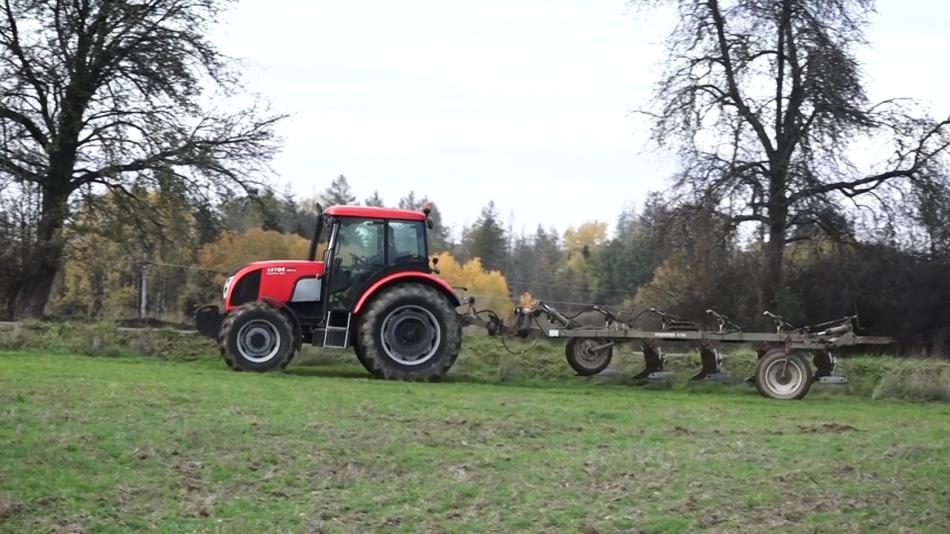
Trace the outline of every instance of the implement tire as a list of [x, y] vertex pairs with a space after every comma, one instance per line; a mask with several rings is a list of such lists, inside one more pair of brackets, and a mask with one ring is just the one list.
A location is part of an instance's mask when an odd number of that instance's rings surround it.
[[813, 381], [813, 371], [807, 360], [801, 352], [786, 353], [784, 349], [773, 349], [763, 356], [759, 361], [755, 371], [755, 385], [760, 394], [768, 398], [779, 400], [800, 400], [806, 396]]
[[602, 338], [570, 338], [567, 343], [565, 349], [567, 361], [571, 368], [580, 376], [590, 376], [598, 374], [608, 367], [611, 361], [613, 353], [613, 345], [594, 352], [596, 348], [610, 343], [610, 341]]
[[461, 328], [458, 316], [447, 298], [436, 289], [427, 285], [415, 283], [404, 283], [385, 290], [370, 301], [359, 323], [357, 341], [357, 355], [362, 354], [361, 362], [372, 374], [376, 370], [386, 379], [417, 381], [434, 380], [442, 377], [456, 361], [461, 345]]
[[225, 362], [233, 369], [258, 372], [266, 372], [285, 368], [293, 357], [296, 345], [293, 326], [285, 314], [272, 306], [262, 302], [250, 302], [240, 306], [230, 313], [224, 320], [219, 338]]

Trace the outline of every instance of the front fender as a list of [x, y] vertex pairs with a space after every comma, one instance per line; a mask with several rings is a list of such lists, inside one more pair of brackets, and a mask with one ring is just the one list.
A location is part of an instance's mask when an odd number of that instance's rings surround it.
[[418, 281], [437, 288], [448, 298], [453, 307], [461, 306], [461, 302], [455, 293], [453, 287], [444, 280], [431, 274], [422, 272], [407, 271], [392, 274], [384, 277], [376, 282], [365, 291], [356, 304], [352, 313], [357, 316], [360, 313], [367, 302], [377, 293], [385, 287], [397, 282], [407, 282]]

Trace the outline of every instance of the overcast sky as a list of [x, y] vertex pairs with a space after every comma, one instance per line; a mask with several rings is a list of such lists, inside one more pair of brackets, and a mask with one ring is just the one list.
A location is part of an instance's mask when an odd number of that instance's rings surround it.
[[[482, 206], [493, 199], [507, 224], [511, 216], [515, 233], [530, 232], [540, 223], [561, 230], [594, 218], [612, 223], [625, 204], [640, 205], [647, 191], [662, 189], [676, 164], [669, 155], [654, 152], [646, 143], [648, 124], [629, 111], [647, 104], [663, 58], [660, 44], [673, 22], [670, 11], [632, 12], [619, 0], [240, 0], [218, 28], [216, 40], [224, 53], [242, 59], [247, 87], [265, 97], [277, 112], [292, 114], [280, 128], [287, 144], [274, 163], [278, 184], [288, 184], [300, 195], [313, 196], [339, 174], [346, 175], [361, 201], [376, 189], [391, 206], [411, 189], [436, 201], [455, 234], [476, 219]], [[883, 0], [868, 35], [871, 45], [862, 52], [871, 97], [909, 96], [920, 99], [940, 115], [950, 114], [950, 59], [950, 2], [939, 0]]]

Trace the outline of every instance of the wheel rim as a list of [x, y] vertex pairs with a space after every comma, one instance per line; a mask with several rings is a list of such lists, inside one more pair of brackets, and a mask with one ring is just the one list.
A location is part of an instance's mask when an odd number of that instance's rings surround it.
[[237, 348], [240, 355], [245, 359], [253, 363], [264, 363], [275, 357], [280, 347], [280, 334], [275, 325], [268, 321], [262, 320], [252, 320], [245, 324], [239, 329], [237, 337]]
[[381, 328], [383, 349], [390, 358], [400, 364], [410, 366], [419, 365], [431, 359], [437, 351], [441, 340], [441, 329], [434, 315], [428, 310], [420, 306], [412, 305], [404, 305], [390, 312], [384, 320]]
[[803, 384], [805, 380], [805, 372], [801, 367], [799, 362], [791, 358], [785, 359], [778, 359], [770, 363], [765, 370], [765, 383], [768, 389], [776, 395], [783, 396], [787, 396], [796, 393]]
[[609, 347], [602, 349], [598, 352], [594, 351], [595, 348], [604, 344], [603, 340], [591, 339], [582, 339], [575, 347], [574, 351], [575, 359], [577, 362], [588, 368], [596, 368], [604, 363], [610, 353]]

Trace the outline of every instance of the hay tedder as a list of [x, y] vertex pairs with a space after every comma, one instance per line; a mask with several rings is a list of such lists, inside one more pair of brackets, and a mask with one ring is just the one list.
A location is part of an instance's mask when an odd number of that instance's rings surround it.
[[[325, 348], [353, 349], [363, 367], [374, 376], [405, 380], [431, 380], [443, 376], [455, 362], [460, 351], [463, 325], [483, 326], [491, 336], [565, 339], [568, 364], [580, 375], [594, 375], [607, 368], [618, 345], [637, 341], [647, 364], [635, 379], [668, 379], [671, 373], [663, 368], [667, 360], [659, 344], [664, 341], [689, 342], [697, 345], [703, 367], [694, 380], [714, 379], [724, 377], [719, 346], [724, 343], [756, 344], [759, 360], [752, 381], [763, 396], [776, 399], [800, 399], [806, 395], [813, 382], [846, 384], [846, 378], [836, 372], [835, 349], [847, 346], [888, 344], [889, 338], [855, 335], [857, 316], [797, 328], [778, 315], [764, 312], [775, 324], [775, 332], [746, 332], [723, 314], [708, 309], [718, 327], [706, 330], [697, 322], [682, 321], [653, 307], [624, 320], [606, 307], [594, 306], [587, 310], [599, 318], [597, 327], [570, 317], [543, 302], [515, 309], [509, 325], [494, 311], [476, 309], [474, 299], [460, 296], [456, 289], [438, 277], [437, 260], [428, 258], [426, 231], [432, 226], [428, 212], [352, 206], [334, 206], [323, 212], [318, 205], [318, 220], [307, 260], [272, 260], [255, 262], [241, 268], [226, 279], [223, 292], [224, 310], [215, 305], [202, 306], [195, 314], [198, 331], [217, 340], [224, 360], [230, 369], [259, 372], [284, 369], [305, 342]], [[646, 314], [659, 320], [659, 329], [640, 329], [637, 321]], [[321, 260], [315, 257], [325, 234], [327, 244]]]

